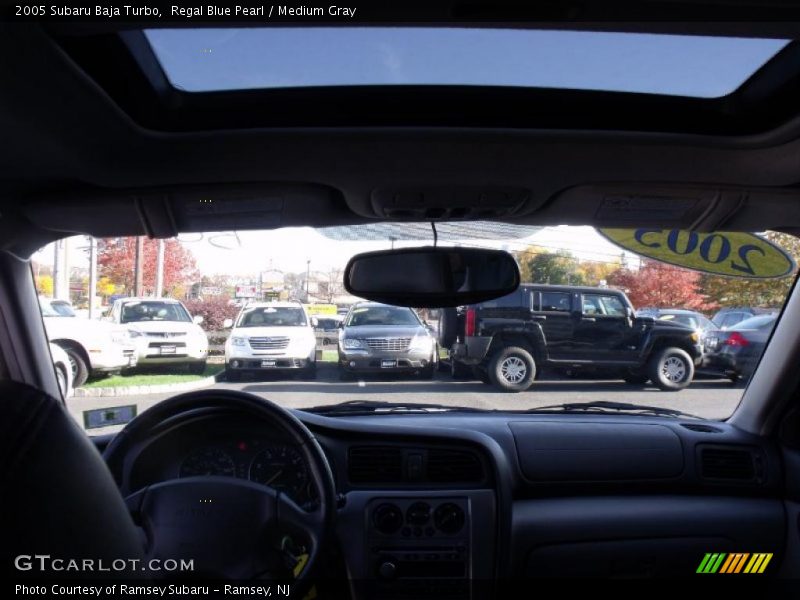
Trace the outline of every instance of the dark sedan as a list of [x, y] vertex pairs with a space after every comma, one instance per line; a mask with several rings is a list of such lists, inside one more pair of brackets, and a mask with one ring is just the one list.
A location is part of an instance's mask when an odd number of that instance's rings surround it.
[[710, 332], [705, 340], [704, 368], [721, 373], [736, 381], [740, 378], [749, 378], [755, 369], [765, 348], [767, 342], [777, 320], [777, 315], [770, 314], [752, 317], [742, 321], [729, 329]]

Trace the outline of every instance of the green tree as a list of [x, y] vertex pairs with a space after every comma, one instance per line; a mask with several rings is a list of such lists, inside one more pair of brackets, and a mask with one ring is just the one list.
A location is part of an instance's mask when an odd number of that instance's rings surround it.
[[[709, 299], [723, 306], [734, 306], [781, 307], [787, 296], [794, 280], [794, 274], [780, 279], [751, 279], [731, 277], [726, 277], [708, 274], [703, 276], [700, 287]], [[796, 263], [800, 263], [800, 238], [784, 233], [769, 231], [761, 236], [782, 248], [794, 259]]]
[[585, 284], [584, 273], [580, 267], [580, 262], [571, 253], [561, 250], [555, 252], [536, 246], [531, 246], [526, 249], [517, 253], [516, 257], [519, 264], [523, 282], [541, 283], [556, 285], [581, 285]]

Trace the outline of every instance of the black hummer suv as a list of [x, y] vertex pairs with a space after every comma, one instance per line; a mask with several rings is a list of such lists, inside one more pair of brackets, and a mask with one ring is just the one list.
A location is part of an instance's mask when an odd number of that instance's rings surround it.
[[523, 284], [514, 293], [496, 300], [459, 308], [441, 310], [439, 324], [439, 345], [448, 349], [453, 375], [459, 378], [472, 375], [505, 391], [516, 392], [527, 390], [543, 369], [618, 371], [629, 384], [644, 384], [649, 380], [660, 389], [676, 391], [687, 387], [693, 379], [695, 364], [699, 363], [702, 356], [699, 334], [693, 329], [667, 321], [659, 321], [651, 317], [636, 317], [628, 297], [621, 291], [603, 288]]

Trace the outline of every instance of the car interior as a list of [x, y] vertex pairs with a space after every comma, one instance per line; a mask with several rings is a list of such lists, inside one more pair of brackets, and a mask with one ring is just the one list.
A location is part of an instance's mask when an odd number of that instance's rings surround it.
[[[1, 20], [0, 65], [0, 431], [2, 554], [6, 577], [29, 582], [48, 574], [14, 567], [20, 554], [103, 559], [195, 559], [190, 582], [203, 577], [249, 586], [270, 578], [292, 580], [299, 598], [315, 586], [319, 597], [375, 598], [498, 597], [506, 582], [544, 578], [714, 578], [698, 567], [706, 554], [770, 554], [764, 573], [746, 576], [788, 582], [800, 578], [800, 293], [793, 284], [763, 357], [730, 418], [714, 420], [598, 410], [548, 411], [453, 409], [364, 410], [362, 395], [356, 411], [329, 414], [281, 405], [263, 394], [213, 388], [178, 394], [143, 411], [117, 434], [88, 435], [69, 416], [59, 390], [31, 274], [31, 257], [40, 247], [70, 235], [173, 237], [189, 233], [404, 223], [492, 222], [524, 225], [800, 233], [800, 3], [716, 2], [736, 18], [715, 20], [707, 3], [658, 2], [671, 17], [609, 19], [587, 7], [539, 13], [468, 2], [430, 2], [430, 34], [455, 26], [466, 31], [610, 33], [783, 41], [730, 92], [707, 98], [650, 91], [455, 84], [318, 85], [196, 91], [172, 84], [150, 42], [154, 30], [203, 32], [210, 22], [134, 23], [110, 20]], [[288, 459], [306, 464], [307, 479], [281, 490], [246, 479], [208, 475], [203, 465], [180, 475], [184, 449], [211, 440], [253, 458], [277, 440], [296, 451]], [[122, 572], [143, 581], [170, 582], [168, 575]], [[264, 30], [249, 23], [226, 22], [218, 27]], [[305, 541], [295, 553], [288, 531]], [[414, 273], [398, 267], [396, 276], [414, 280]], [[380, 298], [401, 298], [401, 291], [388, 289]], [[88, 580], [105, 574], [80, 572]]]

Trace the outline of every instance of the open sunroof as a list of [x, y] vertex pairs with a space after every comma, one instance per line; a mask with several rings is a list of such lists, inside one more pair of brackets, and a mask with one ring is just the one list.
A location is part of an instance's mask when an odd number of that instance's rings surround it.
[[327, 86], [450, 85], [518, 87], [642, 93], [700, 98], [719, 98], [734, 91], [787, 44], [787, 40], [574, 31], [555, 31], [507, 29], [340, 27], [332, 28], [160, 29], [144, 32], [170, 83], [179, 90], [198, 92]]

